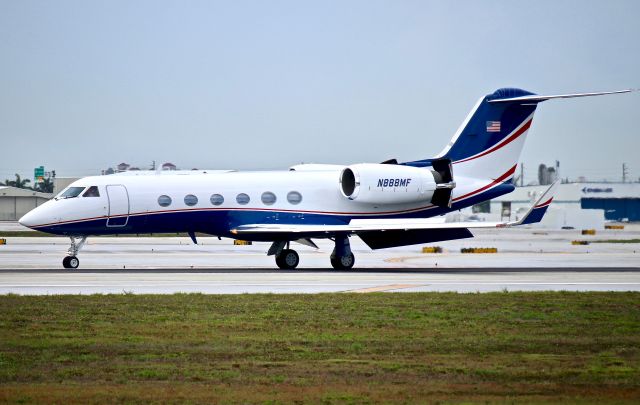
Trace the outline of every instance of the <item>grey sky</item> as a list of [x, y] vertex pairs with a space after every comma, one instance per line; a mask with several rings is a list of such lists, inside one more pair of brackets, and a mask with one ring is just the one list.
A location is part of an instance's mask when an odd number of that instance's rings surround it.
[[[427, 158], [439, 153], [478, 98], [500, 87], [519, 87], [541, 94], [640, 88], [640, 2], [636, 1], [294, 1], [0, 1], [0, 181], [17, 171], [31, 178], [33, 167], [43, 164], [63, 176], [91, 175], [122, 161], [141, 166], [169, 160], [184, 168], [282, 168], [300, 162], [353, 163]], [[640, 176], [638, 121], [640, 93], [543, 103], [538, 110], [523, 156], [527, 180], [535, 179], [537, 163], [561, 160], [563, 176], [619, 179], [622, 161], [628, 163], [633, 179]]]

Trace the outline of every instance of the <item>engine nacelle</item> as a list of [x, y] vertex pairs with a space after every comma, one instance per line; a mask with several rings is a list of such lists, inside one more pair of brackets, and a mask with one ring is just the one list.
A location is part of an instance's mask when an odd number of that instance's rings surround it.
[[401, 165], [387, 164], [368, 164], [364, 163], [349, 166], [343, 169], [340, 175], [340, 190], [345, 197], [358, 202], [378, 204], [394, 204], [420, 202], [430, 202], [437, 187], [433, 172], [429, 169]]

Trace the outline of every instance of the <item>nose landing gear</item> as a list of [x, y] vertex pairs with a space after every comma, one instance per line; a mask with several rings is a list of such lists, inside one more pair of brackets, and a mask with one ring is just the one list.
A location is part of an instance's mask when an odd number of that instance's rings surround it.
[[79, 265], [79, 260], [77, 257], [73, 256], [66, 256], [63, 260], [63, 267], [66, 268], [71, 268], [76, 269]]
[[76, 256], [83, 246], [86, 241], [86, 236], [77, 237], [75, 236], [70, 236], [71, 244], [69, 250], [68, 248], [67, 256], [64, 258], [62, 263], [64, 268], [69, 268], [74, 269], [78, 268], [79, 264], [79, 260]]

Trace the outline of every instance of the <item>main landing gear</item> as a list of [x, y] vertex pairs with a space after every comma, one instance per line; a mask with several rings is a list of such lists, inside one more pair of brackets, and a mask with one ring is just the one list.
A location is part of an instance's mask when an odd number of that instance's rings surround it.
[[69, 250], [68, 248], [67, 256], [64, 258], [62, 263], [64, 268], [69, 268], [74, 269], [78, 268], [79, 264], [79, 260], [76, 256], [83, 246], [86, 241], [86, 236], [77, 237], [75, 236], [70, 236], [71, 244]]
[[[345, 233], [344, 235], [335, 235], [335, 247], [330, 257], [330, 261], [333, 268], [337, 270], [347, 270], [353, 268], [355, 261], [355, 257], [351, 251], [348, 237]], [[299, 263], [299, 254], [294, 250], [289, 248], [290, 241], [274, 241], [267, 254], [275, 256], [276, 263], [279, 268], [288, 270], [295, 269]]]
[[330, 259], [332, 267], [337, 270], [347, 270], [352, 268], [355, 262], [355, 257], [352, 253], [348, 253], [350, 254], [344, 256], [340, 256], [340, 257], [332, 255]]
[[335, 270], [347, 270], [352, 268], [355, 263], [355, 257], [351, 251], [350, 246], [349, 240], [347, 235], [336, 235], [335, 240], [335, 246], [333, 251], [330, 257], [331, 264]]
[[277, 266], [281, 269], [288, 269], [286, 270], [294, 269], [298, 266], [299, 262], [299, 257], [298, 253], [294, 250], [289, 248], [290, 241], [274, 241], [267, 254], [269, 256], [275, 256]]
[[291, 249], [283, 249], [278, 256], [276, 254], [276, 263], [280, 269], [295, 269], [299, 263], [299, 255], [295, 250]]

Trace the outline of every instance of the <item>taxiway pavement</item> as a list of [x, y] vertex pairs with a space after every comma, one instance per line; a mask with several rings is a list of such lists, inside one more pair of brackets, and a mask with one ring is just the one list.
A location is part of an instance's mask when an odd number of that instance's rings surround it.
[[66, 270], [41, 270], [37, 269], [5, 270], [0, 275], [0, 293], [39, 294], [152, 293], [200, 293], [223, 294], [252, 293], [298, 293], [395, 291], [400, 292], [439, 291], [471, 292], [565, 290], [572, 291], [640, 291], [640, 268], [589, 268], [573, 269], [563, 268], [545, 269], [523, 268], [495, 268], [477, 269], [443, 268], [439, 269], [361, 269], [349, 271], [336, 271], [321, 269], [310, 269], [286, 271], [269, 269], [218, 269], [206, 270], [178, 269], [116, 270], [110, 269]]
[[[270, 244], [258, 243], [248, 246], [234, 246], [229, 239], [201, 238], [198, 245], [183, 237], [157, 238], [106, 237], [90, 238], [80, 254], [80, 270], [62, 269], [61, 261], [68, 246], [68, 239], [57, 237], [8, 237], [6, 245], [0, 245], [0, 293], [36, 294], [147, 293], [199, 292], [204, 293], [309, 293], [351, 291], [367, 292], [380, 291], [447, 291], [470, 292], [532, 290], [591, 290], [640, 291], [640, 243], [594, 243], [598, 241], [638, 239], [640, 234], [639, 230], [605, 231], [583, 237], [578, 230], [548, 231], [525, 229], [475, 231], [477, 238], [437, 243], [445, 252], [438, 254], [421, 254], [421, 245], [372, 251], [357, 238], [352, 238], [352, 248], [356, 256], [356, 269], [340, 273], [330, 269], [329, 256], [333, 247], [330, 241], [318, 240], [319, 250], [293, 244], [300, 254], [301, 262], [298, 271], [277, 271], [273, 258], [265, 255]], [[460, 254], [462, 247], [497, 247], [498, 254]], [[589, 245], [572, 245], [571, 240], [589, 240]]]

